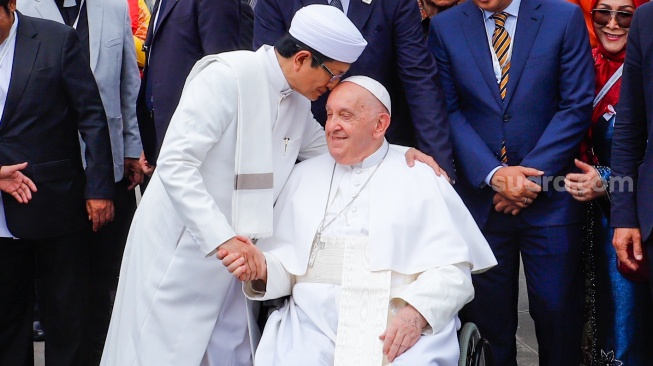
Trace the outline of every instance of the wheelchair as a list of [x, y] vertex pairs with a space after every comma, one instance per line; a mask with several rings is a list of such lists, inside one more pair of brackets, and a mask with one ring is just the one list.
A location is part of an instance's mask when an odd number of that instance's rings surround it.
[[459, 337], [460, 356], [458, 366], [494, 366], [489, 342], [484, 338], [482, 338], [478, 329], [474, 323], [468, 322], [463, 326], [459, 332]]

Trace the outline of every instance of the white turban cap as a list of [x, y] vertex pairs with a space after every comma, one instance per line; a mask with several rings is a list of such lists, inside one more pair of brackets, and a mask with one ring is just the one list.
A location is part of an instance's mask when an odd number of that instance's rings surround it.
[[346, 63], [354, 63], [363, 51], [367, 43], [357, 28], [342, 11], [333, 6], [327, 5], [309, 5], [298, 10], [292, 20], [289, 31], [290, 35], [317, 51], [334, 60]]
[[378, 99], [386, 108], [391, 116], [391, 100], [389, 94], [387, 90], [382, 84], [375, 80], [369, 77], [357, 75], [358, 76], [351, 76], [341, 82], [349, 82], [354, 83], [366, 89]]

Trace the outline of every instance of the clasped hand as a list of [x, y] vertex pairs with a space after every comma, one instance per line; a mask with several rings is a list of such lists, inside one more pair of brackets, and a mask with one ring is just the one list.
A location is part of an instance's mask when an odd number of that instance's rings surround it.
[[261, 251], [254, 245], [250, 239], [244, 236], [237, 235], [219, 246], [216, 256], [233, 276], [242, 281], [262, 280], [263, 282], [267, 282], [267, 270], [265, 257]]
[[544, 172], [531, 168], [519, 166], [500, 167], [494, 174], [491, 179], [492, 188], [497, 192], [493, 199], [493, 204], [497, 212], [501, 212], [508, 214], [516, 215], [523, 209], [531, 205], [542, 190], [541, 186], [529, 180], [528, 177], [535, 177], [542, 176]]

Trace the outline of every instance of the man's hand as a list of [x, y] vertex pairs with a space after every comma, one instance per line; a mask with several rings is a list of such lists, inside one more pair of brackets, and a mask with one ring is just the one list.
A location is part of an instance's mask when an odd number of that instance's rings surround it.
[[[641, 263], [639, 263], [643, 258], [642, 251], [641, 234], [639, 228], [615, 228], [612, 244], [616, 251], [617, 256], [620, 262], [635, 272]], [[632, 255], [630, 250], [632, 246]]]
[[[494, 193], [493, 202], [494, 207], [497, 212], [502, 212], [505, 214], [510, 214], [514, 216], [520, 212], [522, 208], [518, 206], [511, 201], [508, 200], [498, 193]], [[530, 201], [529, 203], [529, 204], [533, 201]]]
[[386, 355], [389, 362], [393, 362], [395, 358], [399, 356], [412, 347], [418, 341], [423, 329], [427, 324], [425, 319], [415, 308], [408, 304], [398, 312], [379, 339], [384, 341], [383, 350], [383, 354]]
[[216, 256], [230, 272], [237, 278], [242, 281], [251, 281], [259, 279], [266, 283], [267, 281], [267, 270], [265, 257], [261, 251], [253, 244], [249, 238], [237, 235], [219, 246]]
[[500, 167], [494, 174], [491, 179], [491, 184], [493, 189], [506, 199], [513, 205], [523, 209], [527, 207], [537, 198], [538, 193], [542, 191], [542, 187], [526, 178], [532, 176], [541, 176], [545, 173], [536, 169], [519, 166]]
[[152, 175], [155, 169], [155, 165], [150, 165], [145, 157], [144, 152], [142, 152], [140, 157], [139, 160], [139, 164], [143, 173], [144, 174], [148, 176]]
[[572, 197], [578, 201], [584, 202], [593, 200], [599, 197], [607, 195], [607, 193], [600, 176], [594, 167], [575, 158], [575, 165], [582, 170], [582, 173], [570, 173], [565, 176], [565, 190], [572, 195]]
[[27, 167], [27, 162], [8, 166], [0, 166], [0, 190], [12, 195], [19, 203], [28, 203], [28, 201], [32, 199], [32, 192], [38, 191], [33, 181], [26, 176], [21, 171]]
[[450, 183], [450, 179], [445, 170], [440, 167], [437, 163], [431, 156], [427, 155], [416, 149], [411, 147], [407, 150], [405, 154], [407, 165], [411, 167], [414, 166], [414, 163], [416, 160], [428, 165], [430, 167], [431, 167], [437, 176], [444, 176]]
[[93, 231], [97, 232], [101, 227], [110, 222], [113, 221], [114, 215], [114, 208], [112, 200], [102, 199], [88, 199], [86, 202], [86, 207], [89, 219], [92, 221]]
[[127, 189], [132, 190], [139, 184], [143, 183], [144, 179], [143, 169], [140, 164], [140, 159], [130, 158], [124, 158], [124, 177], [130, 179], [130, 184]]

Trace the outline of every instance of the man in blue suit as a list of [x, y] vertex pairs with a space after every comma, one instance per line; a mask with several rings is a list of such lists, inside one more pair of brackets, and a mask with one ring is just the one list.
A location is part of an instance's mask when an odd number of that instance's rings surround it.
[[[620, 100], [618, 106], [618, 116], [614, 128], [612, 152], [612, 170], [614, 177], [612, 184], [612, 203], [611, 224], [615, 229], [613, 243], [620, 261], [634, 270], [641, 265], [642, 255], [642, 242], [646, 246], [649, 262], [653, 264], [653, 238], [651, 234], [653, 227], [653, 154], [651, 147], [653, 136], [653, 65], [653, 24], [650, 20], [653, 16], [653, 2], [642, 6], [636, 11], [629, 33], [623, 73]], [[651, 281], [652, 290], [653, 294], [653, 281]], [[625, 184], [631, 179], [631, 184]]]
[[429, 36], [429, 46], [436, 58], [447, 102], [459, 182], [456, 187], [490, 244], [499, 264], [489, 272], [473, 276], [476, 298], [462, 313], [463, 318], [477, 322], [481, 331], [491, 342], [496, 364], [504, 366], [516, 365], [516, 343], [519, 258], [523, 260], [528, 288], [530, 314], [534, 318], [539, 346], [540, 365], [578, 365], [580, 361], [583, 289], [581, 269], [581, 223], [584, 217], [583, 207], [564, 192], [563, 176], [573, 169], [573, 159], [589, 124], [594, 89], [593, 66], [587, 34], [579, 8], [562, 1], [540, 0], [473, 0], [462, 4], [433, 19]]
[[155, 165], [159, 150], [172, 116], [179, 102], [185, 81], [191, 69], [198, 60], [207, 55], [239, 49], [240, 41], [240, 24], [241, 4], [240, 0], [157, 0], [154, 6], [144, 47], [146, 54], [146, 64], [137, 103], [137, 115], [144, 152], [144, 156], [141, 162], [146, 173], [151, 174]]
[[[389, 142], [409, 146], [415, 146], [427, 154], [431, 155], [450, 177], [454, 179], [454, 172], [449, 125], [447, 121], [442, 93], [436, 82], [437, 67], [426, 47], [420, 22], [421, 17], [415, 0], [258, 0], [255, 9], [254, 32], [254, 47], [257, 48], [264, 44], [272, 45], [289, 30], [292, 17], [298, 9], [311, 4], [330, 4], [343, 10], [368, 42], [368, 46], [356, 62], [351, 65], [348, 75], [366, 75], [382, 83], [390, 93], [393, 107], [393, 121], [386, 135]], [[313, 103], [312, 110], [316, 119], [324, 126], [326, 119], [325, 104], [329, 93], [325, 94]]]

